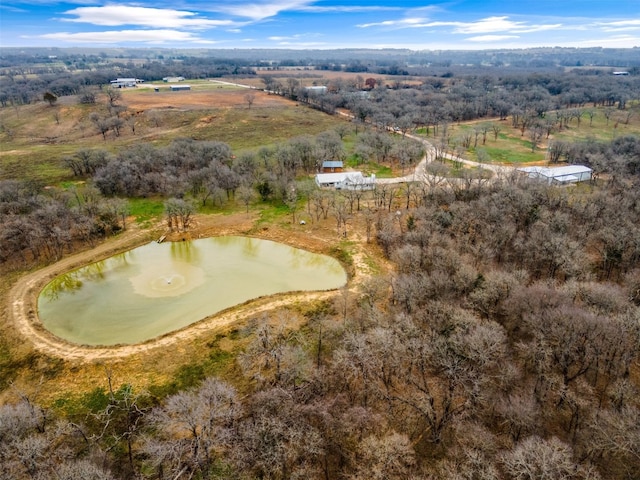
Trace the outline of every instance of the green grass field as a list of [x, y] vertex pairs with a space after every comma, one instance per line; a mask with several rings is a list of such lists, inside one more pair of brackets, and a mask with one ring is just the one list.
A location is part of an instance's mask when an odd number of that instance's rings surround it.
[[[592, 123], [587, 115], [582, 116], [579, 126], [575, 119], [570, 122], [567, 128], [555, 129], [548, 139], [544, 136], [532, 152], [532, 144], [527, 131], [522, 135], [519, 129], [512, 127], [510, 119], [506, 121], [492, 121], [472, 122], [448, 126], [451, 149], [458, 142], [465, 130], [472, 130], [477, 126], [483, 124], [491, 125], [497, 123], [501, 128], [496, 140], [492, 131], [488, 132], [484, 146], [480, 135], [476, 148], [472, 146], [465, 150], [464, 156], [470, 160], [503, 164], [540, 164], [546, 161], [546, 149], [550, 141], [557, 140], [572, 142], [584, 141], [588, 139], [593, 139], [599, 141], [610, 141], [618, 136], [629, 135], [640, 135], [640, 105], [634, 105], [623, 111], [613, 111], [608, 123], [606, 117], [604, 108], [591, 109], [595, 111]], [[546, 114], [551, 118], [555, 118], [555, 113]], [[428, 136], [427, 140], [433, 140], [433, 136]], [[627, 117], [630, 113], [630, 116], [627, 123]]]

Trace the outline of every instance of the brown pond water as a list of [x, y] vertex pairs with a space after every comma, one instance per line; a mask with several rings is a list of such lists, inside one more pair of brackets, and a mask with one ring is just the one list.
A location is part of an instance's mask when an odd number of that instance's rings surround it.
[[229, 236], [183, 242], [151, 243], [57, 277], [44, 288], [38, 299], [39, 316], [44, 327], [57, 336], [71, 342], [79, 344], [108, 346], [139, 343], [182, 328], [225, 309], [262, 296], [293, 291], [312, 291], [336, 289], [344, 285], [347, 279], [346, 273], [338, 261], [332, 258], [266, 240], [245, 237]]

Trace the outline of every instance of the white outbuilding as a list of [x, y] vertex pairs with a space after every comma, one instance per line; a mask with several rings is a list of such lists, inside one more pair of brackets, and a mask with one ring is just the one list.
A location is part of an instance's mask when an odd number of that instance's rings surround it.
[[118, 88], [135, 87], [139, 84], [144, 82], [144, 80], [135, 78], [118, 78], [110, 81], [111, 86]]
[[557, 167], [543, 167], [535, 166], [518, 168], [518, 171], [525, 173], [529, 178], [538, 179], [549, 184], [555, 184], [562, 185], [592, 180], [592, 169], [582, 165], [568, 165]]

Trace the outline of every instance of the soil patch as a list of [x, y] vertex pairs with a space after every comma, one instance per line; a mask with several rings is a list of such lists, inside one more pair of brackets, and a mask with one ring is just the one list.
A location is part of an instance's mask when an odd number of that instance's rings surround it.
[[[122, 100], [130, 109], [138, 112], [153, 109], [166, 109], [195, 110], [221, 108], [262, 108], [287, 106], [291, 106], [291, 101], [276, 95], [270, 95], [258, 90], [243, 89], [215, 88], [207, 85], [207, 89], [196, 87], [192, 90], [184, 91], [169, 91], [167, 87], [160, 87], [160, 92], [154, 92], [153, 89], [143, 88], [125, 92]], [[245, 98], [249, 93], [253, 96], [251, 107]]]

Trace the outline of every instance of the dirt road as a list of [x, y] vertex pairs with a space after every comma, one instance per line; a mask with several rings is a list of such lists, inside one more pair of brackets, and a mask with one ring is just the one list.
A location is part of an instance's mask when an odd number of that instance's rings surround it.
[[[170, 346], [195, 337], [210, 330], [224, 327], [244, 318], [285, 306], [298, 301], [307, 301], [328, 298], [336, 294], [335, 292], [309, 292], [285, 294], [257, 299], [216, 314], [203, 320], [179, 330], [141, 344], [104, 347], [83, 346], [67, 342], [53, 335], [44, 328], [37, 315], [37, 299], [42, 288], [54, 277], [74, 269], [103, 259], [156, 239], [159, 237], [158, 231], [141, 231], [132, 229], [109, 241], [91, 250], [72, 255], [58, 262], [20, 278], [9, 292], [9, 321], [13, 323], [22, 337], [32, 344], [34, 348], [46, 354], [72, 361], [91, 362], [121, 358]], [[217, 235], [244, 234], [252, 228], [254, 219], [244, 215], [215, 218], [215, 226], [210, 217], [200, 217], [200, 223], [191, 234], [194, 238]], [[259, 236], [281, 241], [299, 247], [319, 251], [326, 245], [326, 239], [311, 232], [279, 232], [276, 228], [263, 231]]]

